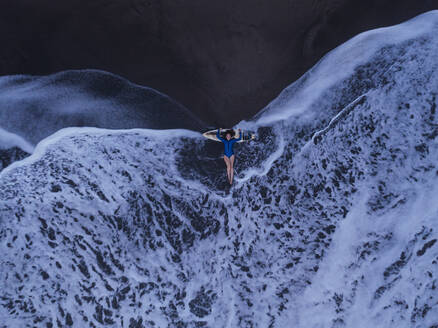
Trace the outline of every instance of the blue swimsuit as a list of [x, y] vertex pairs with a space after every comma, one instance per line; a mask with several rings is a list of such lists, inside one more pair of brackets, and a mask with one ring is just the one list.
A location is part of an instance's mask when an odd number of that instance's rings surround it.
[[239, 137], [238, 139], [233, 138], [229, 140], [225, 139], [220, 136], [219, 129], [217, 131], [217, 137], [224, 145], [224, 155], [228, 157], [229, 159], [233, 154], [234, 156], [233, 148], [233, 144], [241, 140], [242, 136], [242, 132], [240, 132]]

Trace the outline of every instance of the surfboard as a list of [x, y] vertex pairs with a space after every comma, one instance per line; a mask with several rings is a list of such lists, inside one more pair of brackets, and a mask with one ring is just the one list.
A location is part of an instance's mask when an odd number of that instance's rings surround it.
[[[250, 131], [242, 130], [242, 140], [238, 141], [239, 142], [245, 142], [253, 140], [256, 138], [255, 133], [254, 133]], [[221, 142], [220, 141], [216, 136], [217, 132], [217, 129], [213, 130], [211, 130], [204, 133], [203, 132], [203, 136], [211, 140], [217, 141]], [[221, 137], [225, 138], [226, 132], [230, 131], [235, 134], [231, 136], [237, 139], [239, 136], [239, 131], [236, 129], [225, 129], [221, 128]]]

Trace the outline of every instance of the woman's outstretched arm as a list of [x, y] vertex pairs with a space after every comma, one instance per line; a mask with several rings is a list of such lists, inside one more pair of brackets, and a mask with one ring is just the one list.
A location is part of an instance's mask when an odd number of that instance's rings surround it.
[[217, 136], [217, 137], [220, 141], [224, 141], [225, 139], [220, 136], [220, 128], [218, 128], [216, 136]]

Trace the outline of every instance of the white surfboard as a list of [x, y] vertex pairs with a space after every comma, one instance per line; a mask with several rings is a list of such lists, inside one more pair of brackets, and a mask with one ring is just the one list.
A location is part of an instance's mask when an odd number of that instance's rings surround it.
[[[242, 138], [239, 142], [245, 142], [253, 140], [255, 140], [255, 135], [253, 132], [249, 131], [242, 130]], [[220, 142], [216, 135], [217, 135], [217, 129], [213, 130], [211, 130], [204, 133], [203, 132], [203, 136], [211, 140], [218, 141]], [[239, 131], [236, 129], [222, 129], [221, 127], [221, 137], [225, 138], [225, 136], [226, 132], [230, 131], [232, 133], [232, 137], [236, 138], [236, 140], [239, 136]]]

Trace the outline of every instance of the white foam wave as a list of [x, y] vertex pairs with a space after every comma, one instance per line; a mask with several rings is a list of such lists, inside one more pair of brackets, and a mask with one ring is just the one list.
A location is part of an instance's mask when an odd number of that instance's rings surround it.
[[0, 149], [7, 149], [15, 147], [17, 147], [30, 154], [34, 152], [34, 146], [33, 146], [23, 138], [22, 137], [15, 134], [7, 131], [1, 128], [0, 129]]
[[277, 121], [286, 120], [292, 117], [303, 114], [326, 90], [350, 76], [357, 67], [369, 61], [376, 52], [386, 46], [393, 45], [431, 33], [438, 24], [438, 9], [421, 15], [404, 23], [394, 26], [372, 30], [360, 34], [330, 52], [325, 56], [309, 71], [300, 79], [281, 92], [281, 94], [275, 99], [264, 109], [258, 114], [257, 125], [262, 126], [270, 125]]

